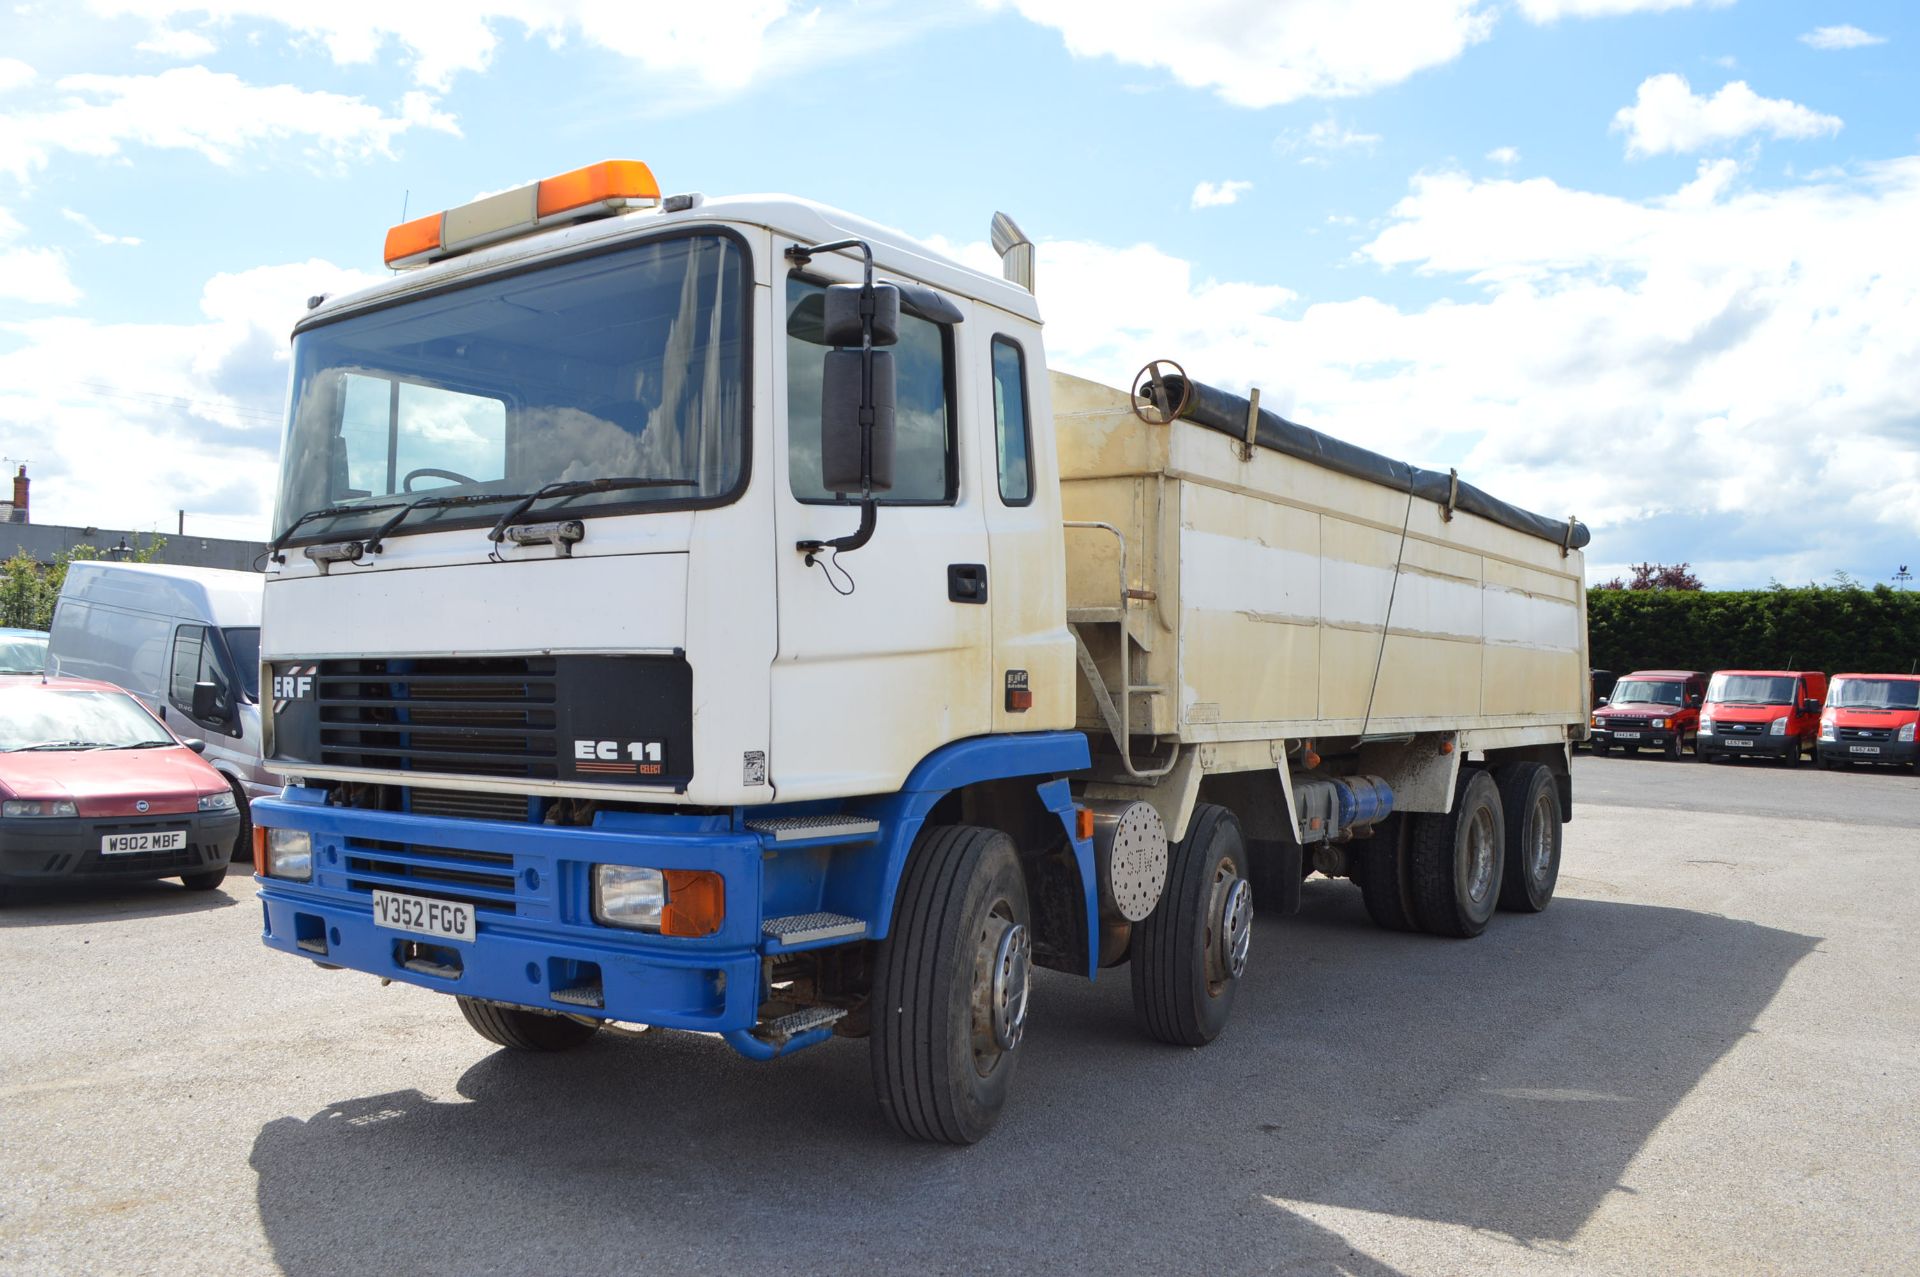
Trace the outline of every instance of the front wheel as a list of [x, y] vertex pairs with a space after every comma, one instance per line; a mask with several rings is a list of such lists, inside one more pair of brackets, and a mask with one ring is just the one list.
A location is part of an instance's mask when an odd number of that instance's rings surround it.
[[1012, 840], [996, 830], [965, 826], [933, 826], [921, 833], [896, 898], [892, 930], [880, 944], [871, 1002], [870, 1059], [876, 1098], [888, 1122], [911, 1139], [972, 1145], [989, 1133], [1006, 1101], [1026, 1026], [1031, 958], [1030, 908], [1025, 878]]
[[202, 892], [215, 890], [223, 884], [227, 873], [226, 866], [221, 868], [182, 876], [181, 881], [184, 887], [190, 891]]
[[1476, 768], [1461, 781], [1452, 812], [1416, 814], [1409, 860], [1409, 875], [1417, 915], [1423, 930], [1435, 935], [1465, 938], [1479, 936], [1491, 918], [1501, 893], [1506, 854], [1506, 836], [1499, 791], [1490, 773]]
[[1186, 836], [1171, 849], [1167, 885], [1152, 914], [1134, 928], [1130, 966], [1136, 1021], [1147, 1036], [1174, 1045], [1197, 1047], [1209, 1043], [1224, 1030], [1249, 954], [1253, 908], [1251, 887], [1246, 878], [1247, 857], [1239, 824], [1230, 811], [1216, 804], [1196, 806]]
[[516, 1050], [548, 1053], [569, 1050], [585, 1044], [597, 1034], [600, 1025], [568, 1016], [509, 1006], [464, 996], [456, 996], [459, 1007], [465, 1019], [480, 1036], [501, 1046]]

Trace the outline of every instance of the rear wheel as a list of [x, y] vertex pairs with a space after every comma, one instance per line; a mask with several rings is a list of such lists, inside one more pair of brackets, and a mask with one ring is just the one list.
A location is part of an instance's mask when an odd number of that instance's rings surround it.
[[1373, 835], [1350, 848], [1349, 855], [1357, 859], [1355, 881], [1361, 890], [1368, 915], [1378, 927], [1393, 931], [1411, 931], [1419, 929], [1414, 915], [1409, 881], [1406, 842], [1408, 819], [1403, 813], [1395, 813], [1376, 825]]
[[1409, 851], [1409, 876], [1416, 916], [1422, 929], [1434, 935], [1468, 938], [1480, 935], [1491, 918], [1500, 895], [1506, 855], [1504, 826], [1499, 791], [1492, 777], [1483, 769], [1474, 769], [1462, 781], [1451, 812], [1416, 814]]
[[597, 1034], [600, 1025], [566, 1016], [504, 1005], [459, 995], [456, 1000], [465, 1019], [479, 1035], [505, 1048], [535, 1052], [560, 1052], [583, 1045]]
[[1151, 915], [1134, 928], [1130, 966], [1136, 1021], [1147, 1036], [1169, 1044], [1196, 1047], [1209, 1043], [1224, 1030], [1249, 953], [1253, 910], [1244, 844], [1237, 820], [1225, 807], [1205, 803], [1194, 810], [1186, 837], [1172, 847], [1166, 889]]
[[1007, 1099], [1026, 1023], [1031, 955], [1031, 928], [1027, 884], [1012, 840], [999, 831], [967, 826], [934, 826], [921, 833], [897, 896], [892, 930], [880, 946], [872, 998], [870, 1056], [875, 1092], [882, 1112], [901, 1133], [915, 1139], [956, 1144], [976, 1143], [990, 1131]]
[[1503, 766], [1494, 771], [1505, 824], [1505, 862], [1498, 902], [1502, 909], [1536, 913], [1546, 908], [1554, 893], [1561, 856], [1562, 823], [1558, 789], [1551, 771], [1543, 765], [1522, 763]]

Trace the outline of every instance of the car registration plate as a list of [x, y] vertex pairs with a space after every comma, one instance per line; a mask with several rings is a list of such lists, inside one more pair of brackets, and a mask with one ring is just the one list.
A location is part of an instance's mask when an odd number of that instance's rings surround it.
[[379, 926], [463, 942], [473, 942], [476, 933], [474, 907], [468, 904], [376, 890], [372, 893], [374, 922]]
[[1752, 747], [1754, 742], [1750, 740], [1733, 739], [1729, 739], [1724, 742], [1728, 747], [1743, 748], [1748, 748]]
[[1853, 745], [1849, 746], [1849, 753], [1862, 754], [1878, 754], [1882, 751], [1879, 746]]
[[119, 855], [185, 849], [187, 836], [185, 830], [175, 830], [103, 835], [100, 850], [102, 855]]
[[1635, 731], [1615, 731], [1614, 736], [1619, 739], [1632, 739], [1636, 740], [1641, 738], [1642, 733]]

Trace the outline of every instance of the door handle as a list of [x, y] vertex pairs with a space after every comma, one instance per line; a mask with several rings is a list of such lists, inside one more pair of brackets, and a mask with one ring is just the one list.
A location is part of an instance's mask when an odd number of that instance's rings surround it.
[[948, 571], [949, 600], [957, 603], [984, 604], [988, 601], [987, 570], [985, 564], [949, 564]]

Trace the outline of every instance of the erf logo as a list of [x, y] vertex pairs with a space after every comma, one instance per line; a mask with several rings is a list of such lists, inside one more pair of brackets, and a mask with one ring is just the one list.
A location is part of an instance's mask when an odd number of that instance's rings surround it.
[[312, 693], [313, 676], [309, 674], [275, 675], [272, 681], [272, 694], [275, 699], [304, 699]]
[[661, 775], [664, 767], [664, 743], [657, 740], [574, 740], [574, 760], [576, 770], [582, 772], [635, 775]]

